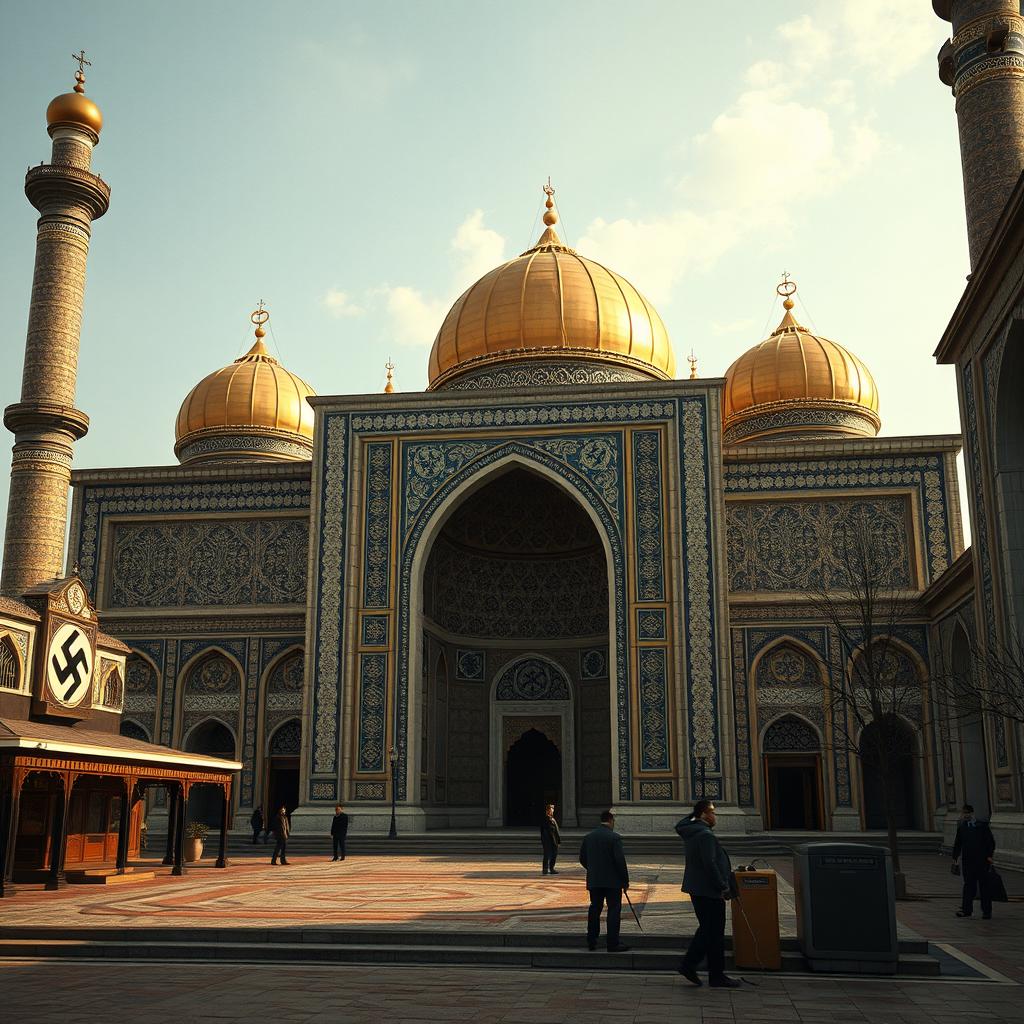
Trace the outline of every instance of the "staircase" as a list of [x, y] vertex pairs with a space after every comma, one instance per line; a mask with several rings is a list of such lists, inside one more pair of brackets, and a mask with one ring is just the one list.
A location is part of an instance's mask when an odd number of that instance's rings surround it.
[[[63, 959], [76, 958], [145, 961], [183, 961], [363, 964], [479, 966], [573, 970], [664, 972], [676, 970], [683, 950], [678, 937], [629, 935], [630, 951], [613, 955], [602, 948], [588, 952], [579, 934], [446, 931], [362, 929], [214, 929], [198, 931], [193, 928], [71, 928], [16, 926], [0, 928], [0, 958]], [[942, 966], [923, 941], [900, 941], [897, 974], [903, 977], [940, 977]], [[783, 939], [782, 974], [807, 973], [807, 968], [795, 938]], [[733, 967], [731, 951], [727, 958], [727, 968]]]

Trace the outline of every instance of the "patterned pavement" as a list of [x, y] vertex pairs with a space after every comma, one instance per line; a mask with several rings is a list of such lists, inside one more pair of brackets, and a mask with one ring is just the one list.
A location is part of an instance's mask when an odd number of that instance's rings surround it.
[[[528, 1022], [747, 1022], [942, 1024], [966, 1021], [1024, 1022], [1024, 899], [997, 906], [993, 921], [955, 919], [956, 887], [944, 857], [907, 857], [911, 888], [927, 897], [897, 905], [904, 934], [920, 934], [977, 960], [989, 980], [878, 979], [752, 976], [738, 992], [691, 988], [676, 975], [397, 965], [185, 963], [0, 961], [4, 1017], [25, 1024], [72, 1020], [79, 1024], [151, 1024], [272, 1019], [292, 1022], [432, 1021]], [[557, 877], [543, 878], [528, 858], [364, 857], [337, 864], [303, 855], [284, 868], [244, 859], [223, 872], [204, 865], [180, 879], [168, 876], [118, 887], [80, 886], [53, 893], [24, 889], [0, 906], [0, 925], [119, 926], [194, 926], [199, 943], [204, 929], [231, 927], [376, 928], [582, 933], [585, 920], [583, 871], [567, 860]], [[689, 907], [679, 891], [681, 864], [631, 864], [632, 894], [646, 932], [682, 936], [693, 929]], [[778, 858], [784, 931], [791, 927], [790, 862]], [[1004, 872], [1010, 895], [1024, 897], [1024, 877]], [[624, 915], [623, 941], [637, 927]]]

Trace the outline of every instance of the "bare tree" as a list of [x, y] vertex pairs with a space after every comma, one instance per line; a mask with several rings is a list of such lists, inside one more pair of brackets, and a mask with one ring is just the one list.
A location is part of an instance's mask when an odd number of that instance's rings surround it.
[[914, 755], [914, 741], [900, 717], [915, 718], [923, 705], [920, 679], [899, 670], [906, 657], [896, 637], [906, 619], [909, 598], [905, 543], [891, 522], [874, 515], [868, 506], [855, 506], [832, 529], [832, 550], [824, 561], [820, 584], [814, 595], [815, 608], [839, 640], [843, 666], [826, 684], [831, 700], [834, 743], [841, 744], [882, 776], [881, 798], [898, 895], [906, 891], [897, 838], [899, 806], [893, 783], [908, 755]]

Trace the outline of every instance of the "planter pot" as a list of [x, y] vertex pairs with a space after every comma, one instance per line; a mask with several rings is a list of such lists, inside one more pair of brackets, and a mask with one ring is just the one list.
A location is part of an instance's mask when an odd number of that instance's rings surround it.
[[189, 863], [199, 861], [202, 856], [204, 845], [203, 839], [199, 838], [185, 838], [184, 843], [184, 860]]

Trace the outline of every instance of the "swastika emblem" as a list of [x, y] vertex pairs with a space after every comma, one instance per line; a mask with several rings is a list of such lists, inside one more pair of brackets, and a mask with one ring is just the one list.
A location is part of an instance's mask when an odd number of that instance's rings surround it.
[[93, 663], [93, 653], [88, 637], [73, 623], [64, 623], [55, 632], [49, 647], [47, 665], [47, 676], [50, 692], [57, 702], [68, 707], [74, 707], [81, 703], [89, 693]]

